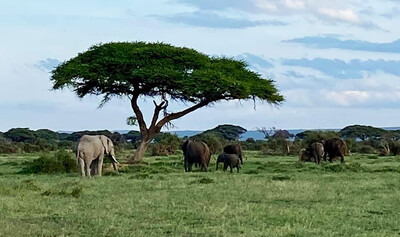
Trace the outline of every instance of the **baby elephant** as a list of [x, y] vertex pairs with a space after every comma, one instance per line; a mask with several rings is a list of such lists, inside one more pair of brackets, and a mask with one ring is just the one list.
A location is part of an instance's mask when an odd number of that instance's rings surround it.
[[239, 173], [240, 165], [240, 159], [238, 155], [236, 154], [231, 154], [223, 153], [218, 156], [216, 164], [216, 170], [218, 170], [218, 164], [221, 162], [225, 163], [223, 169], [225, 172], [228, 166], [230, 167], [230, 173], [232, 173], [233, 168], [235, 168], [237, 169], [237, 173]]

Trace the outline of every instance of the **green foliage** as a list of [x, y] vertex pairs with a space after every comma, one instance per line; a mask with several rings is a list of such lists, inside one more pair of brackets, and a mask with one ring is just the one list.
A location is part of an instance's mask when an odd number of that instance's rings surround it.
[[55, 141], [59, 140], [58, 134], [55, 132], [48, 129], [40, 129], [36, 131], [35, 130], [34, 134], [36, 138], [46, 139], [44, 140], [48, 141]]
[[209, 131], [209, 132], [198, 134], [194, 136], [190, 137], [193, 139], [198, 141], [202, 141], [207, 144], [210, 150], [211, 154], [218, 154], [222, 152], [224, 146], [227, 142], [220, 133]]
[[290, 133], [286, 130], [284, 130], [278, 129], [280, 130], [276, 130], [274, 134], [272, 136], [273, 139], [277, 139], [284, 140], [294, 137], [294, 135]]
[[261, 150], [262, 146], [264, 145], [265, 141], [261, 140], [257, 140], [256, 142], [253, 138], [249, 138], [245, 140], [247, 141], [241, 141], [240, 144], [243, 150], [248, 150], [257, 151]]
[[288, 141], [281, 139], [270, 139], [272, 140], [265, 141], [265, 142], [261, 148], [261, 154], [266, 155], [285, 155], [287, 152], [287, 145], [289, 145], [290, 147], [289, 141]]
[[377, 153], [377, 151], [373, 146], [365, 144], [360, 144], [362, 145], [359, 145], [357, 150], [355, 151], [362, 154], [373, 154]]
[[76, 142], [84, 135], [104, 135], [110, 138], [112, 135], [112, 133], [110, 131], [106, 130], [90, 131], [86, 130], [84, 131], [80, 131], [74, 132], [70, 134], [59, 134], [61, 140], [66, 140]]
[[351, 125], [353, 126], [348, 126], [344, 128], [340, 131], [341, 136], [347, 138], [351, 138], [363, 140], [363, 141], [372, 138], [380, 138], [383, 134], [387, 133], [387, 131], [383, 129], [370, 126], [358, 125]]
[[126, 143], [126, 141], [123, 135], [118, 132], [114, 132], [111, 136], [112, 137], [109, 137], [112, 141], [114, 145], [119, 146], [117, 145], [121, 145], [125, 143]]
[[213, 58], [198, 52], [192, 49], [176, 47], [162, 43], [130, 42], [119, 42], [94, 45], [86, 51], [58, 66], [52, 73], [51, 80], [54, 84], [53, 89], [59, 89], [70, 86], [79, 97], [83, 97], [89, 94], [104, 95], [104, 102], [108, 101], [111, 96], [122, 96], [136, 93], [146, 96], [163, 96], [167, 93], [172, 99], [193, 102], [206, 101], [210, 102], [222, 100], [239, 99], [251, 99], [258, 98], [274, 104], [283, 101], [283, 97], [278, 92], [271, 80], [262, 79], [258, 74], [247, 69], [247, 65], [243, 62], [227, 58]]
[[132, 130], [125, 134], [123, 134], [123, 136], [126, 141], [130, 141], [132, 143], [137, 143], [140, 139], [141, 141], [141, 135], [139, 131], [134, 131]]
[[74, 142], [70, 141], [60, 141], [58, 144], [58, 148], [61, 149], [68, 149], [73, 150], [75, 149], [77, 145]]
[[12, 143], [0, 143], [0, 153], [4, 153], [7, 154], [11, 153], [15, 153], [19, 152], [19, 147]]
[[391, 141], [389, 144], [390, 149], [392, 153], [392, 154], [396, 156], [400, 154], [400, 141]]
[[247, 130], [239, 126], [224, 124], [225, 125], [220, 125], [212, 129], [204, 131], [203, 133], [212, 133], [218, 136], [219, 137], [221, 137], [226, 140], [231, 141], [237, 141], [243, 133], [247, 132]]
[[302, 139], [305, 143], [306, 144], [310, 144], [314, 142], [319, 142], [322, 140], [328, 140], [332, 138], [338, 138], [340, 137], [339, 133], [338, 133], [334, 131], [328, 131], [309, 130], [296, 134], [296, 139]]
[[14, 142], [31, 142], [35, 140], [35, 135], [34, 131], [33, 131], [28, 128], [13, 128], [4, 133], [4, 137]]
[[169, 133], [160, 133], [154, 140], [154, 144], [152, 144], [151, 149], [151, 155], [156, 156], [165, 156], [174, 154], [180, 147], [181, 141], [177, 135]]
[[44, 173], [50, 174], [57, 173], [69, 173], [77, 171], [77, 165], [76, 160], [72, 158], [72, 154], [65, 151], [61, 150], [51, 155], [45, 154], [36, 159], [31, 162], [27, 163], [26, 167], [22, 171], [22, 173], [35, 173], [33, 174]]

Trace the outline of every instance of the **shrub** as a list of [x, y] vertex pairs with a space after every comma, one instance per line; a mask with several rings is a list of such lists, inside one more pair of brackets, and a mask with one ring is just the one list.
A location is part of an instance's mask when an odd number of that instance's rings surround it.
[[260, 140], [254, 141], [254, 139], [253, 138], [249, 138], [245, 141], [241, 141], [240, 144], [243, 150], [255, 150], [260, 151], [263, 145], [266, 141]]
[[28, 143], [19, 143], [19, 144], [21, 148], [22, 152], [28, 153], [32, 153], [41, 151], [41, 149], [39, 145], [36, 145]]
[[376, 149], [373, 147], [369, 145], [361, 145], [358, 150], [359, 153], [366, 154], [372, 154], [376, 153]]
[[286, 155], [287, 153], [287, 146], [291, 147], [291, 142], [286, 140], [280, 139], [272, 139], [267, 141], [266, 141], [262, 147], [261, 148], [261, 154], [266, 155], [266, 154], [281, 155]]
[[389, 143], [390, 151], [391, 149], [392, 154], [396, 156], [396, 155], [400, 154], [400, 141], [393, 141]]
[[225, 144], [226, 140], [217, 134], [213, 132], [209, 132], [201, 134], [192, 137], [198, 141], [200, 140], [207, 144], [212, 154], [218, 154], [221, 152], [222, 152], [224, 144]]
[[61, 150], [56, 153], [52, 155], [45, 154], [34, 160], [28, 163], [26, 167], [22, 171], [22, 173], [36, 173], [34, 174], [43, 173], [69, 173], [77, 171], [77, 165], [75, 159], [73, 159], [70, 153], [63, 150]]
[[170, 145], [166, 144], [156, 143], [158, 144], [152, 144], [150, 148], [152, 157], [153, 156], [166, 156], [174, 154], [177, 149], [174, 147]]
[[165, 156], [173, 154], [180, 148], [180, 144], [181, 142], [178, 136], [170, 133], [160, 133], [154, 140], [154, 144], [152, 144], [151, 149], [151, 155], [156, 156]]
[[0, 153], [17, 153], [19, 152], [19, 148], [13, 144], [11, 143], [0, 143]]
[[59, 141], [58, 145], [58, 149], [66, 149], [73, 150], [75, 149], [77, 145], [72, 141], [62, 140], [64, 141]]

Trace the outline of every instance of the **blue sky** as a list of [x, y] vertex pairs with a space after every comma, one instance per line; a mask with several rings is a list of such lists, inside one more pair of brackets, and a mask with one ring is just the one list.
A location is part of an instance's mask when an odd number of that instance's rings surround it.
[[[0, 48], [0, 131], [6, 131], [13, 127], [47, 128], [55, 130], [136, 129], [125, 124], [126, 117], [134, 115], [127, 99], [114, 99], [100, 109], [96, 108], [102, 99], [95, 96], [79, 99], [70, 90], [50, 91], [49, 72], [53, 67], [87, 49], [93, 44], [115, 41], [140, 41], [163, 42], [178, 46], [190, 47], [210, 55], [225, 56], [246, 60], [250, 68], [273, 80], [287, 100], [279, 107], [256, 103], [256, 111], [252, 102], [221, 102], [194, 112], [174, 122], [176, 130], [197, 130], [208, 129], [224, 123], [236, 124], [251, 130], [257, 127], [275, 127], [284, 129], [307, 128], [340, 128], [353, 124], [363, 124], [382, 127], [389, 126], [400, 126], [400, 25], [400, 2], [392, 0], [249, 0], [148, 0], [144, 1], [126, 0], [51, 1], [47, 0], [27, 1], [0, 1], [0, 29], [2, 33]], [[153, 110], [152, 98], [141, 101], [145, 116], [149, 118]], [[171, 111], [182, 109], [186, 105], [174, 103], [169, 107]]]

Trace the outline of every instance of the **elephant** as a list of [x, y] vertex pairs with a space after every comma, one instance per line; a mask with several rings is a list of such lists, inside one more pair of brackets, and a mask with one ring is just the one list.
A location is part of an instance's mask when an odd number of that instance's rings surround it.
[[80, 139], [78, 144], [77, 151], [77, 161], [80, 167], [81, 171], [81, 175], [89, 177], [93, 175], [97, 175], [101, 176], [103, 160], [105, 153], [111, 161], [115, 171], [118, 171], [117, 164], [118, 162], [115, 157], [114, 146], [111, 140], [107, 137], [103, 135], [83, 135]]
[[237, 173], [239, 173], [239, 169], [241, 168], [241, 164], [239, 156], [236, 154], [228, 154], [224, 152], [218, 156], [216, 164], [216, 170], [218, 170], [218, 164], [221, 162], [225, 163], [223, 169], [225, 172], [228, 166], [230, 167], [230, 173], [232, 173], [233, 168], [235, 168], [237, 169]]
[[312, 161], [318, 164], [320, 164], [321, 158], [325, 157], [324, 156], [324, 146], [322, 143], [318, 142], [313, 142], [315, 143], [311, 143], [302, 154], [300, 158], [300, 161]]
[[339, 156], [341, 159], [341, 163], [344, 163], [344, 155], [346, 154], [347, 150], [347, 146], [345, 142], [341, 139], [337, 138], [332, 138], [332, 139], [325, 141], [323, 141], [325, 153], [324, 156], [324, 160], [326, 160], [326, 157], [328, 154], [329, 158], [329, 162], [332, 162], [335, 157]]
[[208, 167], [211, 157], [211, 153], [206, 143], [190, 140], [188, 139], [183, 143], [182, 148], [183, 153], [184, 157], [184, 166], [185, 172], [193, 171], [192, 170], [192, 165], [195, 164], [199, 164], [201, 171], [205, 171], [206, 172], [208, 171]]
[[229, 144], [231, 145], [226, 145], [223, 149], [224, 153], [229, 154], [234, 154], [238, 155], [238, 156], [240, 160], [241, 164], [243, 164], [243, 154], [241, 146], [238, 144]]

